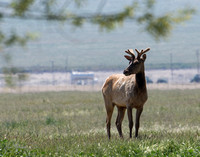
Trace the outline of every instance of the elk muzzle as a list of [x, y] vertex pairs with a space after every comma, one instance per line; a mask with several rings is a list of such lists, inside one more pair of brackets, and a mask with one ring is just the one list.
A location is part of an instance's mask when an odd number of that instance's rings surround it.
[[129, 72], [129, 70], [125, 69], [127, 70], [124, 70], [123, 74], [126, 76], [130, 75]]

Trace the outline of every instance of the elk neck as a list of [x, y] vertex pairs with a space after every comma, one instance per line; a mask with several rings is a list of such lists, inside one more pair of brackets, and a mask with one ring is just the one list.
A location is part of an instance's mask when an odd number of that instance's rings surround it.
[[142, 89], [146, 89], [146, 82], [144, 70], [136, 74], [136, 81], [138, 88], [144, 90]]

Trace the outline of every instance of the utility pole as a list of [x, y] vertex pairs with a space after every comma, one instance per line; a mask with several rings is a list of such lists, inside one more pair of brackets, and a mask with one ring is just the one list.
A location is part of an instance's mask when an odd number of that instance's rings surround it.
[[68, 66], [68, 53], [66, 57], [65, 67], [65, 71], [66, 75], [65, 74], [66, 78], [66, 83], [69, 83], [67, 81], [68, 79], [67, 78]]
[[54, 68], [54, 61], [51, 61], [51, 66], [52, 70], [51, 68], [52, 76], [52, 85], [56, 84], [55, 83]]
[[173, 79], [173, 56], [171, 52], [170, 55], [170, 65], [171, 75], [172, 81]]
[[65, 72], [69, 71], [68, 70], [68, 56], [67, 54], [65, 65]]
[[200, 66], [199, 59], [199, 50], [196, 51], [197, 63], [197, 74], [200, 74], [200, 67], [199, 64]]

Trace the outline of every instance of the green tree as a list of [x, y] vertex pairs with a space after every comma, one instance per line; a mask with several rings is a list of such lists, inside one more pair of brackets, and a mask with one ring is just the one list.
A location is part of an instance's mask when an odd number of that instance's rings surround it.
[[[120, 11], [112, 13], [103, 13], [102, 10], [107, 1], [105, 0], [101, 0], [98, 5], [96, 12], [92, 13], [85, 14], [77, 13], [77, 10], [83, 6], [88, 4], [89, 0], [68, 0], [64, 1], [52, 0], [12, 0], [7, 2], [0, 2], [0, 7], [3, 8], [0, 12], [0, 25], [3, 18], [20, 18], [25, 20], [29, 19], [42, 20], [51, 20], [60, 22], [64, 22], [75, 27], [81, 27], [85, 23], [91, 23], [95, 25], [98, 25], [101, 31], [112, 31], [118, 27], [122, 27], [125, 20], [130, 20], [136, 23], [140, 24], [143, 30], [150, 34], [154, 40], [159, 41], [160, 39], [164, 39], [168, 37], [176, 25], [181, 23], [189, 19], [195, 12], [195, 10], [191, 8], [185, 8], [178, 10], [174, 13], [175, 12], [167, 12], [161, 15], [157, 15], [154, 13], [154, 9], [156, 2], [155, 0], [143, 0], [141, 1], [133, 0], [131, 5], [124, 7], [124, 9]], [[22, 46], [26, 45], [26, 42], [35, 38], [33, 34], [28, 33], [22, 36], [18, 35], [14, 30], [10, 30], [9, 35], [0, 30], [0, 53], [4, 48], [16, 45]], [[11, 62], [8, 55], [3, 55], [8, 64], [4, 70], [5, 76], [6, 74], [8, 79], [11, 85], [12, 83], [12, 75], [18, 73], [18, 70], [17, 70], [11, 66]], [[74, 3], [75, 8], [71, 10], [68, 6]], [[8, 12], [4, 10], [9, 10]], [[37, 14], [34, 13], [37, 12]]]

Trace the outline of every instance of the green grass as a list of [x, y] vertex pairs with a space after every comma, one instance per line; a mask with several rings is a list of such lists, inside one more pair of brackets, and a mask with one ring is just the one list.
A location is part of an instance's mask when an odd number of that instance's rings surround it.
[[116, 109], [113, 115], [111, 132], [112, 136], [110, 142], [107, 138], [105, 127], [105, 122], [106, 114], [102, 96], [100, 92], [50, 92], [40, 93], [18, 94], [0, 94], [0, 108], [1, 112], [0, 117], [0, 156], [200, 156], [200, 90], [171, 90], [167, 91], [149, 90], [149, 99], [145, 105], [143, 113], [141, 117], [141, 125], [138, 139], [128, 139], [128, 121], [126, 116], [123, 122], [124, 141], [119, 138], [114, 122], [116, 118]]

